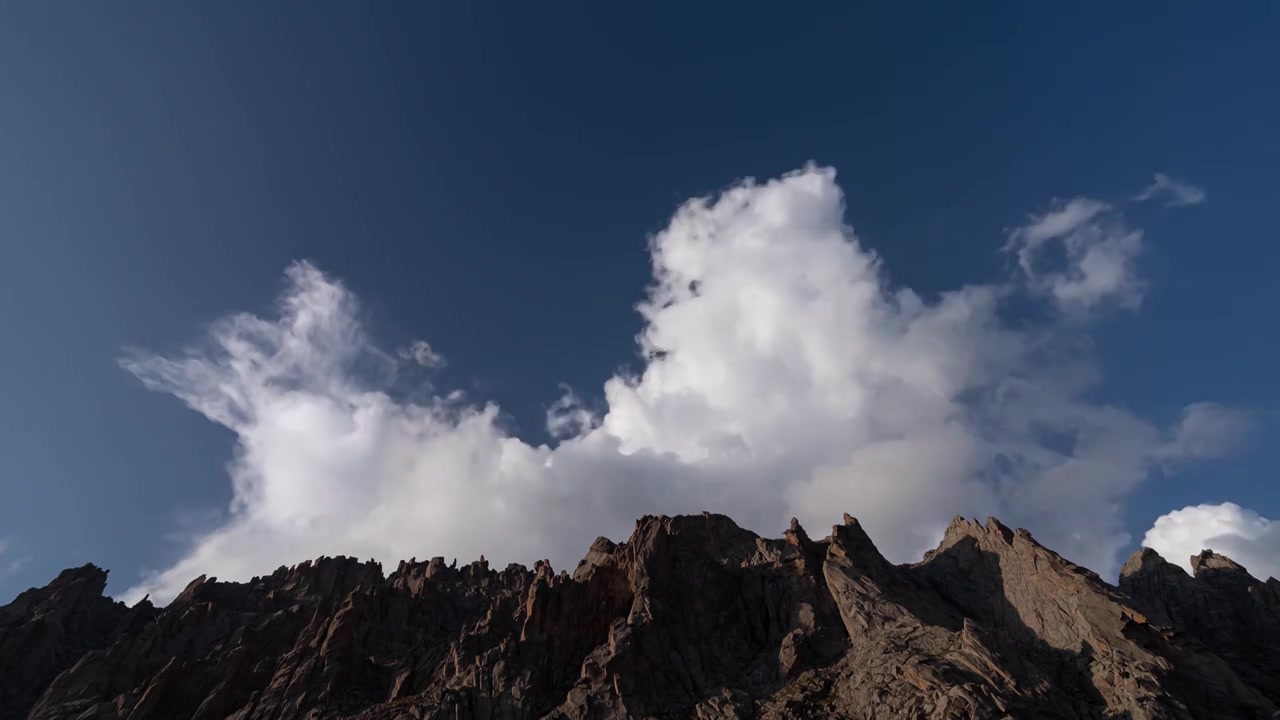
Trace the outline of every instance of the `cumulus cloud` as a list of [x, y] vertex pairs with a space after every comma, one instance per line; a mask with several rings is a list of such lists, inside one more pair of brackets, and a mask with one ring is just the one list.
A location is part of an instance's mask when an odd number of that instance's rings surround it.
[[1233, 503], [1227, 502], [1219, 504], [1205, 504], [1185, 507], [1160, 516], [1144, 536], [1142, 544], [1155, 550], [1168, 561], [1176, 563], [1191, 573], [1190, 559], [1206, 548], [1229, 557], [1247, 569], [1257, 578], [1280, 577], [1280, 521], [1271, 520]]
[[[597, 534], [623, 539], [639, 514], [719, 511], [760, 532], [776, 535], [792, 514], [818, 529], [850, 511], [860, 517], [891, 560], [912, 561], [936, 542], [951, 516], [994, 514], [1030, 528], [1065, 554], [1104, 573], [1115, 571], [1117, 551], [1129, 541], [1119, 518], [1124, 500], [1156, 464], [1213, 454], [1223, 445], [1205, 440], [1221, 416], [1190, 408], [1191, 436], [1089, 398], [1100, 377], [1083, 321], [1060, 314], [1034, 330], [1007, 325], [1000, 311], [1022, 283], [1037, 290], [1050, 277], [1024, 268], [1022, 280], [958, 288], [931, 299], [887, 282], [880, 261], [844, 223], [844, 199], [831, 169], [809, 167], [768, 182], [744, 181], [717, 196], [688, 201], [650, 242], [653, 281], [638, 309], [646, 324], [637, 339], [643, 366], [608, 380], [593, 407], [568, 390], [547, 412], [555, 444], [535, 446], [503, 431], [496, 406], [471, 404], [459, 394], [397, 393], [386, 364], [417, 361], [379, 350], [358, 320], [356, 296], [339, 281], [304, 261], [290, 266], [279, 307], [268, 316], [240, 315], [216, 322], [202, 342], [176, 357], [131, 351], [122, 364], [149, 388], [174, 395], [239, 438], [230, 470], [234, 499], [223, 524], [201, 536], [174, 566], [150, 574], [126, 595], [169, 599], [197, 574], [241, 579], [320, 554], [346, 554], [383, 560], [436, 555], [528, 562], [545, 555], [558, 567], [574, 564]], [[1019, 251], [1053, 241], [1079, 246], [1049, 294], [1051, 302], [1123, 303], [1137, 281], [1126, 264], [1120, 280], [1099, 281], [1089, 253], [1127, 236], [1105, 205], [1067, 205], [1016, 233]]]
[[1143, 232], [1128, 229], [1110, 204], [1087, 198], [1075, 198], [1041, 215], [1032, 215], [1027, 225], [1012, 230], [1005, 250], [1016, 254], [1024, 278], [1031, 288], [1052, 298], [1061, 309], [1075, 313], [1090, 310], [1106, 302], [1114, 302], [1130, 310], [1140, 306], [1144, 287], [1137, 274], [1136, 261], [1142, 250]]
[[1137, 202], [1143, 202], [1162, 197], [1167, 199], [1166, 206], [1184, 206], [1200, 204], [1206, 201], [1207, 197], [1204, 190], [1194, 185], [1176, 180], [1162, 173], [1155, 173], [1152, 184], [1148, 186], [1134, 198]]

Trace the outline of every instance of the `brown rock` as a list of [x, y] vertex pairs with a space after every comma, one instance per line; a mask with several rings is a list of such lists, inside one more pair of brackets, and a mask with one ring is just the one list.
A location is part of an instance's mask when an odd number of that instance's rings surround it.
[[46, 588], [28, 591], [0, 611], [0, 718], [87, 720], [166, 718], [430, 720], [545, 718], [695, 718], [709, 720], [836, 718], [1270, 718], [1278, 709], [1280, 582], [1260, 583], [1225, 557], [1202, 553], [1194, 578], [1145, 549], [1128, 561], [1118, 589], [998, 521], [953, 520], [940, 546], [915, 565], [895, 566], [884, 559], [857, 520], [849, 516], [826, 538], [814, 541], [795, 520], [780, 540], [763, 539], [717, 514], [643, 517], [626, 543], [597, 539], [571, 576], [545, 563], [494, 570], [486, 563], [402, 562], [388, 578], [377, 563], [324, 557], [240, 584], [199, 577], [162, 611], [144, 603], [131, 609], [101, 597], [106, 573], [91, 566], [65, 572]]
[[1143, 548], [1132, 555], [1121, 570], [1120, 586], [1154, 622], [1168, 627], [1181, 645], [1206, 648], [1231, 667], [1245, 685], [1264, 696], [1271, 702], [1280, 705], [1280, 596], [1275, 591], [1274, 578], [1263, 584], [1250, 576], [1244, 568], [1228, 558], [1206, 550], [1190, 559], [1195, 576], [1189, 575], [1180, 567], [1167, 562], [1151, 549]]
[[27, 711], [54, 678], [93, 651], [104, 649], [124, 634], [149, 621], [157, 613], [146, 598], [132, 609], [102, 596], [107, 580], [107, 571], [89, 564], [81, 567], [65, 570], [46, 587], [24, 591], [10, 604], [0, 608], [0, 718], [24, 718]]

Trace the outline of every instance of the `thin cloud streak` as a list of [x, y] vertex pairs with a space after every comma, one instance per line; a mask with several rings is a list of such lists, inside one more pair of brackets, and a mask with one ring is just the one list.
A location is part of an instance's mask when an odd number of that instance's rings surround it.
[[1207, 196], [1204, 190], [1194, 185], [1176, 180], [1162, 173], [1154, 173], [1153, 182], [1134, 198], [1136, 202], [1144, 202], [1161, 197], [1166, 198], [1166, 206], [1172, 207], [1196, 205], [1207, 201]]

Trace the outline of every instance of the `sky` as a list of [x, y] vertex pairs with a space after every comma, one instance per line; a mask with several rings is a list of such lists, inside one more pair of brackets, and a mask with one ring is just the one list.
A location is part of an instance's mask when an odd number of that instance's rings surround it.
[[1273, 329], [1279, 110], [1280, 12], [1272, 4], [1020, 7], [887, 3], [818, 11], [758, 3], [632, 8], [483, 7], [458, 3], [168, 5], [131, 3], [0, 7], [0, 601], [86, 561], [110, 568], [110, 595], [166, 601], [200, 573], [238, 581], [322, 554], [396, 560], [439, 556], [572, 566], [600, 534], [622, 541], [641, 514], [717, 511], [772, 537], [795, 515], [819, 536], [848, 511], [896, 563], [918, 560], [954, 515], [997, 516], [1111, 580], [1128, 553], [1145, 543], [1180, 564], [1206, 546], [1232, 556], [1259, 576], [1280, 575], [1280, 495], [1277, 491], [1280, 337]]

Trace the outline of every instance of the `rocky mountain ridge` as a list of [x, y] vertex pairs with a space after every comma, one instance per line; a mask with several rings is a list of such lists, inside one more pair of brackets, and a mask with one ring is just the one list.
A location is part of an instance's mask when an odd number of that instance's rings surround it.
[[1145, 548], [1128, 559], [1117, 588], [1039, 544], [1027, 531], [956, 517], [938, 548], [916, 564], [891, 565], [855, 520], [849, 516], [824, 539], [814, 540], [794, 520], [782, 539], [763, 539], [720, 515], [641, 517], [626, 543], [599, 538], [571, 575], [545, 563], [494, 570], [487, 563], [403, 562], [388, 576], [378, 563], [323, 557], [242, 584], [197, 577], [168, 607], [125, 606], [102, 596], [107, 573], [92, 565], [66, 570], [46, 587], [26, 591], [0, 610], [0, 717], [39, 720], [135, 720], [177, 718], [255, 720], [346, 718], [365, 720], [683, 718], [730, 720], [764, 718], [1273, 718], [1280, 709], [1280, 582], [1257, 580], [1229, 559], [1207, 551], [1193, 559], [1194, 576]]

